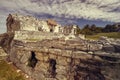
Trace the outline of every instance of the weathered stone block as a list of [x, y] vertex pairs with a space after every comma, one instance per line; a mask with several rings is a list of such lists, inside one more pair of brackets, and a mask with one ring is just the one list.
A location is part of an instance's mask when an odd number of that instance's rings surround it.
[[26, 53], [25, 55], [24, 53], [20, 60], [21, 63], [25, 63], [28, 62], [28, 61], [31, 56], [30, 54]]
[[45, 52], [44, 49], [45, 48], [41, 48], [38, 50], [42, 53], [43, 52]]
[[57, 57], [57, 56], [53, 54], [49, 54], [49, 58], [52, 59], [56, 59]]
[[41, 61], [43, 61], [43, 56], [44, 58], [43, 53], [36, 53], [36, 58]]
[[[46, 75], [48, 73], [48, 69], [39, 67], [40, 68], [36, 68], [33, 70], [38, 71], [43, 74]], [[39, 77], [39, 74], [38, 75]]]
[[64, 69], [56, 69], [56, 73], [59, 74], [67, 75], [67, 71]]
[[40, 69], [45, 68], [43, 69], [48, 69], [49, 65], [49, 63], [42, 62], [38, 62], [36, 65], [35, 69], [39, 70]]
[[48, 52], [48, 48], [44, 47], [45, 48], [40, 48], [39, 51], [46, 53]]
[[49, 56], [47, 55], [43, 57], [45, 62], [48, 62], [49, 60]]
[[57, 55], [61, 55], [61, 50], [59, 49], [49, 49], [49, 52]]
[[72, 55], [72, 51], [70, 50], [62, 50], [61, 54], [62, 52], [62, 56], [69, 57], [73, 56]]
[[57, 55], [61, 55], [62, 54], [60, 49], [54, 49], [54, 50]]
[[57, 63], [59, 65], [68, 65], [69, 64], [66, 59], [66, 57], [64, 57], [58, 56]]
[[81, 58], [86, 54], [88, 53], [81, 51], [75, 51], [71, 54], [73, 54], [72, 57], [75, 58]]
[[67, 69], [67, 66], [57, 65], [56, 64], [56, 68], [59, 69], [63, 70]]
[[69, 57], [65, 59], [68, 61], [66, 62], [70, 63], [71, 62], [71, 58]]
[[32, 77], [33, 77], [37, 80], [45, 80], [45, 76], [44, 73], [43, 73], [40, 71], [34, 71], [32, 75]]
[[59, 80], [67, 80], [67, 77], [63, 75], [58, 75], [55, 77]]

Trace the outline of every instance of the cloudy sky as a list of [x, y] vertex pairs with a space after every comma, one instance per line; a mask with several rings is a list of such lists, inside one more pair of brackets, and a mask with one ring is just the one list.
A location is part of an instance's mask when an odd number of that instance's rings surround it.
[[104, 26], [106, 24], [110, 24], [120, 22], [120, 0], [0, 0], [0, 33], [5, 32], [5, 24], [6, 18], [9, 13], [17, 13], [25, 15], [29, 15], [33, 16], [37, 18], [41, 18], [45, 19], [48, 18], [52, 18], [56, 20], [61, 24], [77, 24], [82, 27], [86, 24], [95, 24], [99, 26]]

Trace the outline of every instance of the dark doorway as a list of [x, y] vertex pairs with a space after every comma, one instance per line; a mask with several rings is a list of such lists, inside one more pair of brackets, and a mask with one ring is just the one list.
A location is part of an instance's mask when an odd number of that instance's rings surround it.
[[35, 67], [37, 62], [38, 62], [37, 58], [34, 56], [36, 56], [34, 51], [31, 51], [31, 56], [28, 61], [28, 66], [32, 67], [33, 69]]
[[50, 29], [50, 32], [53, 32], [53, 29]]
[[49, 62], [49, 68], [50, 76], [53, 78], [55, 78], [56, 74], [56, 60], [52, 59], [50, 59]]

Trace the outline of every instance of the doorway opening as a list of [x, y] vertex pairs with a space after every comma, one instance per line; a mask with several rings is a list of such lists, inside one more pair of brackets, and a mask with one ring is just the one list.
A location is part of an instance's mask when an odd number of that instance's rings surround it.
[[31, 51], [31, 56], [28, 61], [28, 66], [32, 67], [33, 69], [35, 67], [38, 61], [37, 59], [34, 51]]
[[52, 78], [55, 78], [56, 74], [56, 60], [52, 59], [50, 59], [49, 62], [49, 71]]

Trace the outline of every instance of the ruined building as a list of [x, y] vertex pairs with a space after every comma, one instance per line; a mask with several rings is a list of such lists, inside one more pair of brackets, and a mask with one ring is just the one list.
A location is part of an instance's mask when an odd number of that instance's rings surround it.
[[[75, 34], [76, 30], [75, 32], [76, 27], [74, 26], [69, 28], [67, 27], [62, 27], [56, 23], [57, 22], [51, 20], [45, 21], [39, 20], [29, 16], [13, 15], [9, 15], [7, 19], [7, 33], [1, 34], [0, 37], [0, 45], [9, 56], [8, 60], [12, 61], [15, 66], [16, 66], [34, 80], [113, 80], [119, 80], [120, 78], [117, 73], [117, 71], [120, 72], [115, 65], [120, 65], [116, 63], [119, 63], [120, 57], [113, 54], [112, 55], [108, 53], [102, 51], [103, 45], [99, 42], [90, 41], [81, 39], [79, 36], [69, 36]], [[115, 68], [108, 67], [111, 66]], [[111, 72], [114, 70], [116, 72]], [[64, 34], [68, 33], [67, 34], [67, 35]], [[116, 76], [118, 77], [113, 77]]]
[[8, 18], [7, 19], [7, 31], [14, 31], [12, 32], [20, 30], [34, 31], [38, 31], [49, 32], [57, 33], [72, 34], [76, 34], [76, 28], [78, 27], [74, 26], [68, 27], [67, 28], [65, 27], [61, 27], [61, 25], [57, 24], [57, 22], [51, 19], [45, 20], [47, 21], [41, 20], [39, 20], [33, 17], [29, 16], [24, 16], [16, 14], [9, 14]]

